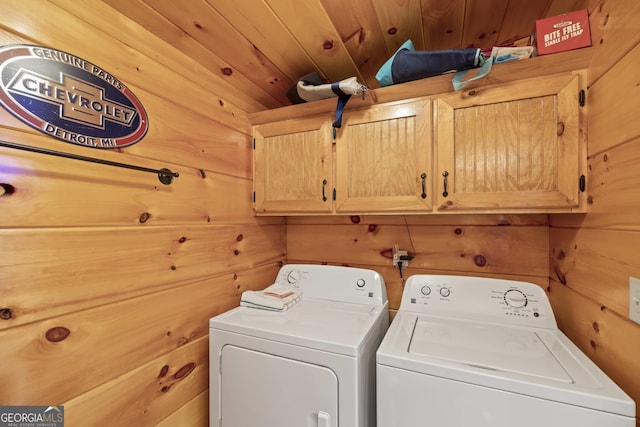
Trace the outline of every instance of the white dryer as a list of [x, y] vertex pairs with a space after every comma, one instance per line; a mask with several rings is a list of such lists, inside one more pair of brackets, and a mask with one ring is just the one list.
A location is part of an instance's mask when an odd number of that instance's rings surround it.
[[375, 353], [388, 327], [388, 305], [384, 279], [373, 270], [335, 266], [290, 264], [281, 267], [275, 283], [289, 284], [303, 289], [302, 299], [287, 311], [276, 312], [246, 307], [239, 307], [210, 319], [210, 426], [230, 427], [375, 427]]
[[513, 427], [635, 427], [635, 403], [558, 329], [549, 301], [542, 288], [530, 283], [474, 277], [434, 275], [414, 275], [407, 280], [398, 312], [377, 352], [377, 405], [378, 427]]

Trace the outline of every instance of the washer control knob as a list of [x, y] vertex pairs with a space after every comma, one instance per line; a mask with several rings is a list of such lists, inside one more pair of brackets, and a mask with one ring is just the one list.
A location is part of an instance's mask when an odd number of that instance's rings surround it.
[[300, 272], [296, 270], [291, 270], [287, 275], [286, 279], [288, 283], [293, 284], [297, 282], [300, 278]]
[[366, 283], [364, 279], [358, 279], [356, 283], [357, 287], [361, 288], [365, 286], [365, 282]]
[[528, 302], [526, 295], [522, 291], [515, 289], [508, 289], [504, 294], [504, 300], [507, 305], [516, 308], [521, 308], [526, 306]]
[[442, 297], [449, 297], [451, 292], [450, 288], [446, 287], [442, 287], [439, 292]]
[[430, 294], [431, 292], [431, 288], [427, 285], [423, 285], [421, 289], [421, 293], [426, 296]]

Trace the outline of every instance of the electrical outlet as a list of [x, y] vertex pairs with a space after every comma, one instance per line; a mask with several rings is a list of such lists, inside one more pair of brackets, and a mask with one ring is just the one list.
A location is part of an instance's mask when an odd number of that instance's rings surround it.
[[635, 322], [640, 324], [640, 279], [630, 276], [629, 281], [629, 315], [630, 319]]
[[397, 243], [393, 248], [393, 265], [397, 267], [401, 262], [402, 268], [404, 268], [408, 267], [409, 261], [408, 252], [405, 250], [401, 250], [399, 249]]

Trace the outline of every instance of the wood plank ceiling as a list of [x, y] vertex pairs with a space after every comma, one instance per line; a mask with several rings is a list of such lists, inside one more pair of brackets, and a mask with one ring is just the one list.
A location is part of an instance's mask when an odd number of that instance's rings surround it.
[[375, 77], [377, 70], [404, 41], [411, 38], [417, 50], [433, 50], [472, 47], [488, 48], [517, 41], [526, 44], [536, 19], [587, 8], [589, 0], [193, 0], [177, 2], [169, 0], [103, 0], [108, 4], [180, 51], [197, 64], [240, 91], [237, 99], [229, 100], [249, 113], [289, 105], [285, 92], [299, 77], [318, 70], [329, 82], [356, 76], [371, 89], [379, 87]]

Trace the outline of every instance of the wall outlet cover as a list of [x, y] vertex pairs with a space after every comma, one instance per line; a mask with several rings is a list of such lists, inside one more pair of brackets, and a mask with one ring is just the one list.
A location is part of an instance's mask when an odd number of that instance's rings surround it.
[[630, 319], [639, 324], [640, 324], [640, 279], [630, 276], [629, 281], [629, 315]]
[[398, 266], [399, 262], [400, 263], [402, 264], [402, 268], [408, 267], [409, 261], [408, 259], [402, 259], [407, 257], [409, 253], [405, 250], [398, 249], [398, 245], [394, 245], [393, 250], [393, 262], [394, 266]]

